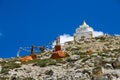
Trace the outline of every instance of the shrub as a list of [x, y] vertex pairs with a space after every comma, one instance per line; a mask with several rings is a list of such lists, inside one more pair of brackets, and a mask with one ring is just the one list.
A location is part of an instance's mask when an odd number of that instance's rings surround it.
[[30, 77], [27, 77], [22, 80], [36, 80]]
[[69, 62], [75, 62], [77, 60], [70, 59], [72, 58], [67, 58], [66, 61]]
[[56, 58], [56, 63], [65, 63], [65, 62], [62, 58], [58, 58], [57, 60]]
[[8, 74], [9, 70], [8, 68], [2, 67], [2, 69], [0, 73], [5, 75]]
[[9, 70], [12, 69], [21, 67], [21, 65], [20, 64], [16, 64], [15, 61], [17, 60], [10, 60], [7, 62], [4, 61], [0, 63], [2, 67], [1, 73], [4, 74], [8, 74]]
[[56, 65], [56, 63], [65, 63], [65, 62], [62, 58], [54, 59], [47, 58], [45, 59], [41, 59], [43, 60], [37, 59], [26, 62], [23, 62], [23, 64], [29, 64], [34, 63], [33, 66], [37, 66], [44, 67], [50, 65]]
[[29, 61], [26, 63], [23, 64], [27, 64], [34, 63], [33, 66], [37, 65], [36, 66], [44, 67], [48, 65], [55, 65], [57, 63], [51, 59], [43, 59], [41, 60], [37, 59], [35, 60]]
[[112, 51], [115, 51], [120, 52], [120, 48], [119, 49], [115, 49]]
[[8, 80], [10, 78], [6, 77], [1, 77], [0, 75], [0, 80]]

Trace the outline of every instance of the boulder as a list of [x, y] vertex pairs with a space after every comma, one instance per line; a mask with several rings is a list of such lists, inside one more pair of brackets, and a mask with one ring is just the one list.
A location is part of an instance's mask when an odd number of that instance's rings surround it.
[[93, 50], [89, 49], [91, 50], [87, 50], [86, 53], [88, 54], [92, 54], [93, 52]]
[[109, 63], [110, 62], [112, 61], [112, 58], [105, 58], [104, 61]]
[[4, 61], [2, 60], [4, 59], [0, 58], [0, 62]]
[[21, 62], [20, 61], [16, 61], [15, 64], [21, 64]]
[[0, 67], [0, 73], [2, 69], [2, 68], [1, 64]]
[[47, 75], [53, 75], [54, 72], [51, 70], [46, 70], [45, 73]]
[[74, 61], [75, 60], [81, 59], [80, 58], [80, 56], [78, 55], [73, 55], [69, 57], [71, 58], [70, 59]]
[[102, 68], [101, 67], [97, 67], [93, 69], [92, 74], [96, 77], [98, 77], [102, 75]]
[[106, 63], [104, 67], [106, 69], [113, 69], [113, 66], [111, 64], [107, 63]]
[[118, 60], [119, 63], [120, 61], [120, 57], [116, 60]]
[[112, 63], [113, 68], [116, 69], [120, 69], [120, 62], [116, 61]]

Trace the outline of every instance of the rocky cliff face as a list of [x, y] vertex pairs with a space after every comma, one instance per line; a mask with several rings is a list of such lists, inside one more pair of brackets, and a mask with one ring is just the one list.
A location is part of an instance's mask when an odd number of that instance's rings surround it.
[[54, 59], [49, 59], [49, 58], [51, 54], [50, 52], [41, 53], [39, 59], [31, 61], [25, 62], [24, 63], [19, 61], [20, 60], [16, 58], [4, 59], [0, 58], [0, 80], [120, 80], [120, 37], [114, 36], [110, 36], [106, 35], [108, 36], [95, 37], [97, 38], [81, 40], [80, 41], [75, 43], [73, 42], [67, 42], [63, 47], [63, 48], [68, 55], [69, 53], [69, 56], [65, 58], [53, 60]]

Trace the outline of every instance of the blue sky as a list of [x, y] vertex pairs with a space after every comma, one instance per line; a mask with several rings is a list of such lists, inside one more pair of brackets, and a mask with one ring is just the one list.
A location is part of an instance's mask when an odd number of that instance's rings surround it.
[[5, 57], [3, 58], [9, 57], [16, 56], [16, 52], [17, 52], [19, 47], [23, 46], [39, 45], [45, 45], [54, 40], [58, 35], [67, 34], [73, 35], [73, 32], [74, 34], [76, 28], [81, 24], [84, 19], [87, 23], [95, 29], [93, 30], [102, 31], [105, 33], [114, 34], [119, 34], [120, 32], [120, 1], [118, 0], [0, 0], [0, 57]]

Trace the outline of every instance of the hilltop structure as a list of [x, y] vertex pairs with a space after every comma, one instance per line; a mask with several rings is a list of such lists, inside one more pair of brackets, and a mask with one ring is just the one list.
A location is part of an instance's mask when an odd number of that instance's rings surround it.
[[76, 33], [74, 35], [74, 41], [79, 41], [79, 40], [84, 38], [84, 39], [88, 38], [92, 38], [93, 36], [93, 27], [92, 29], [89, 25], [88, 26], [84, 20], [81, 26], [80, 24], [80, 27], [76, 29]]
[[60, 36], [59, 36], [56, 41], [56, 44], [54, 48], [53, 53], [51, 57], [53, 59], [61, 58], [65, 58], [66, 57], [65, 53], [61, 50], [60, 40]]

